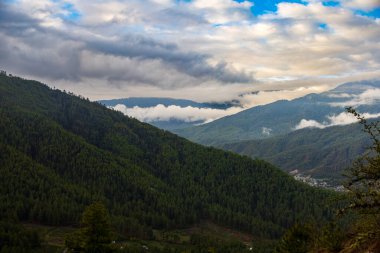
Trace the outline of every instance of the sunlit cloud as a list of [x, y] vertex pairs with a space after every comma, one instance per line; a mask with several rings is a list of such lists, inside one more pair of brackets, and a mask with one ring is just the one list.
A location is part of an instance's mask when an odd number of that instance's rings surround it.
[[341, 3], [345, 6], [356, 9], [360, 9], [362, 10], [369, 11], [376, 8], [380, 7], [380, 1], [376, 0], [341, 0]]

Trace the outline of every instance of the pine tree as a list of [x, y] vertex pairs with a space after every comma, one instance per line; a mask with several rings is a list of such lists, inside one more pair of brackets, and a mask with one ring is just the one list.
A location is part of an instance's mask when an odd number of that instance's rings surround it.
[[103, 253], [112, 252], [111, 246], [111, 231], [109, 217], [108, 213], [106, 209], [103, 204], [97, 202], [87, 207], [82, 216], [81, 225], [82, 223], [82, 228], [67, 237], [66, 242], [66, 246], [73, 252], [96, 253]]
[[277, 253], [307, 253], [311, 249], [313, 240], [313, 227], [309, 225], [296, 224], [288, 230], [284, 235], [280, 241], [275, 251]]

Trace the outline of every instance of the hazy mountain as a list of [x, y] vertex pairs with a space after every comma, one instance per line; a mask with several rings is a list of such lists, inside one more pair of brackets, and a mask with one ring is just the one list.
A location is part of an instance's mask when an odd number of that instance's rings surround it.
[[297, 129], [308, 127], [324, 127], [341, 124], [347, 121], [346, 115], [343, 114], [346, 106], [355, 106], [359, 112], [372, 114], [376, 114], [380, 112], [380, 80], [364, 81], [344, 84], [330, 91], [319, 94], [312, 94], [296, 99], [289, 101], [282, 100], [266, 105], [254, 107], [233, 115], [219, 119], [207, 124], [184, 129], [175, 130], [176, 133], [196, 142], [209, 145], [213, 145], [247, 140], [262, 139], [281, 135], [289, 133]]
[[320, 222], [330, 214], [327, 208], [323, 203], [331, 193], [309, 187], [296, 181], [285, 173], [264, 161], [251, 159], [228, 152], [195, 144], [168, 132], [130, 118], [96, 103], [57, 90], [53, 90], [38, 82], [0, 75], [0, 207], [1, 219], [13, 220], [17, 218], [23, 221], [53, 225], [68, 225], [77, 224], [83, 207], [94, 201], [102, 201], [109, 209], [119, 233], [137, 238], [154, 238], [152, 229], [163, 230], [188, 227], [206, 220], [223, 226], [250, 233], [259, 238], [278, 238], [286, 229], [297, 221], [310, 218]]

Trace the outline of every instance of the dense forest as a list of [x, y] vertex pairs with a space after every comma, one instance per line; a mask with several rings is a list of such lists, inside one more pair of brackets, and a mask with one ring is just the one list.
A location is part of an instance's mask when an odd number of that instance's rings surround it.
[[[8, 226], [16, 221], [58, 226], [77, 226], [85, 207], [96, 201], [104, 203], [110, 213], [111, 220], [117, 231], [127, 237], [154, 239], [153, 231], [185, 228], [206, 220], [222, 226], [251, 234], [257, 238], [268, 239], [279, 239], [290, 226], [309, 219], [319, 224], [331, 217], [331, 211], [327, 206], [332, 193], [307, 186], [294, 180], [284, 172], [264, 161], [241, 156], [228, 152], [195, 144], [168, 132], [156, 128], [106, 108], [102, 105], [60, 90], [52, 89], [38, 82], [10, 76], [0, 75], [0, 194], [1, 232], [9, 237], [12, 233]], [[33, 235], [19, 227], [14, 227], [26, 238], [31, 238], [31, 245], [38, 245], [38, 241]], [[4, 241], [8, 248], [17, 245], [10, 239]]]

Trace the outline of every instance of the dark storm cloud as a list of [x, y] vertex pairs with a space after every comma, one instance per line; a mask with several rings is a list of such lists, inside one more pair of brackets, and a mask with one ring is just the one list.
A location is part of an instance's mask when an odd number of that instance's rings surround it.
[[252, 81], [252, 77], [244, 73], [234, 73], [227, 69], [227, 64], [222, 62], [214, 66], [210, 66], [207, 62], [210, 56], [203, 54], [199, 54], [192, 52], [181, 52], [176, 45], [172, 44], [160, 43], [153, 40], [142, 37], [128, 35], [116, 42], [103, 40], [94, 40], [88, 41], [88, 48], [98, 52], [120, 56], [142, 59], [147, 60], [147, 59], [160, 60], [170, 65], [179, 71], [187, 74], [193, 77], [198, 78], [215, 79], [222, 82], [229, 83], [244, 83]]
[[[169, 43], [163, 43], [146, 37], [129, 34], [121, 37], [110, 39], [101, 38], [91, 33], [83, 35], [79, 32], [67, 32], [71, 29], [86, 31], [86, 27], [81, 27], [74, 24], [65, 23], [66, 29], [60, 29], [41, 25], [42, 20], [35, 19], [13, 10], [4, 4], [0, 4], [0, 55], [0, 66], [21, 73], [44, 77], [77, 81], [85, 77], [103, 78], [108, 80], [129, 81], [145, 83], [151, 85], [161, 85], [173, 87], [181, 78], [168, 79], [166, 84], [158, 70], [156, 77], [152, 76], [153, 71], [148, 68], [151, 73], [144, 72], [144, 67], [153, 65], [149, 61], [160, 62], [163, 71], [167, 68], [177, 71], [179, 75], [200, 81], [214, 80], [223, 83], [245, 83], [253, 81], [252, 77], [245, 73], [229, 70], [226, 63], [220, 63], [212, 66], [207, 62], [211, 56], [192, 52], [185, 52], [179, 49], [177, 45]], [[106, 57], [114, 56], [126, 60], [122, 63], [125, 70], [118, 66], [111, 68], [104, 68], [103, 72], [100, 67], [91, 72], [88, 67], [83, 72], [83, 58], [83, 52], [88, 52]], [[135, 65], [140, 65], [140, 70], [134, 70]], [[178, 86], [188, 85], [177, 83]]]
[[59, 32], [53, 29], [42, 27], [39, 20], [28, 16], [22, 13], [9, 9], [7, 5], [0, 3], [0, 66], [18, 73], [39, 76], [43, 78], [47, 77], [55, 79], [80, 80], [77, 72], [79, 63], [78, 54], [77, 56], [78, 43], [71, 41], [66, 38]]
[[25, 27], [34, 22], [34, 19], [28, 17], [20, 13], [9, 11], [7, 7], [8, 6], [1, 2], [0, 3], [0, 27], [5, 27], [5, 24], [10, 25], [14, 24], [18, 26], [23, 26]]

